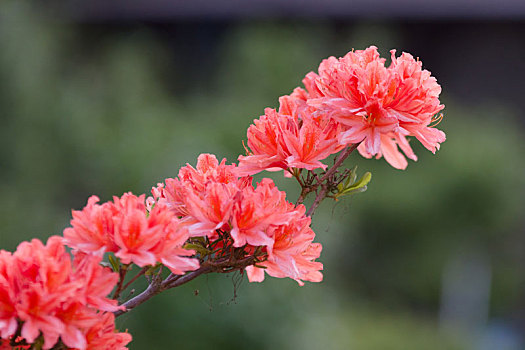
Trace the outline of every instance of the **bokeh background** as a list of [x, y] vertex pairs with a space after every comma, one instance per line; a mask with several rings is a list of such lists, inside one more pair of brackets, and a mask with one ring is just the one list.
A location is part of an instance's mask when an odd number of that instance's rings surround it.
[[[71, 208], [81, 209], [90, 195], [97, 194], [103, 201], [127, 191], [145, 193], [164, 178], [175, 176], [182, 165], [195, 163], [198, 154], [208, 152], [235, 162], [250, 123], [268, 107], [276, 107], [279, 95], [288, 94], [323, 58], [376, 44], [384, 57], [392, 47], [418, 56], [443, 86], [444, 119], [440, 126], [449, 138], [435, 156], [416, 144], [419, 161], [410, 163], [406, 171], [393, 170], [384, 160], [364, 160], [354, 154], [345, 164], [374, 173], [368, 192], [337, 202], [324, 202], [315, 216], [314, 228], [324, 248], [325, 281], [300, 287], [293, 281], [268, 278], [263, 284], [249, 284], [243, 275], [207, 276], [157, 297], [117, 321], [121, 329], [129, 329], [134, 338], [130, 349], [477, 349], [525, 349], [525, 106], [524, 102], [525, 4], [520, 1], [398, 1], [230, 1], [112, 1], [32, 2], [0, 1], [0, 196], [0, 248], [14, 251], [19, 241], [59, 234], [69, 224]], [[275, 173], [263, 175], [273, 177], [293, 200], [298, 193], [296, 184]]]

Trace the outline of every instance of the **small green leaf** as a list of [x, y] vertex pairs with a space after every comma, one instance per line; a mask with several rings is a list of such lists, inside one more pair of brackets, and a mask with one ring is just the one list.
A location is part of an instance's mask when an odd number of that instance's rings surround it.
[[119, 259], [110, 254], [109, 256], [108, 254], [109, 263], [110, 263], [113, 270], [113, 271], [118, 272], [120, 269], [120, 263]]
[[367, 190], [367, 186], [362, 187], [353, 189], [347, 189], [340, 193], [338, 196], [345, 195], [349, 195], [364, 192]]
[[[338, 185], [338, 193], [334, 195], [336, 199], [341, 196], [354, 194], [366, 191], [368, 183], [371, 181], [371, 176], [372, 176], [370, 172], [366, 172], [362, 177], [350, 186], [345, 186], [341, 189]], [[353, 172], [352, 177], [356, 176]], [[354, 169], [352, 172], [356, 169], [354, 167]]]
[[212, 252], [199, 244], [187, 243], [183, 245], [184, 250], [185, 249], [198, 251], [197, 252], [200, 254], [204, 256], [208, 255]]
[[351, 171], [350, 175], [347, 180], [347, 182], [345, 185], [345, 187], [349, 187], [349, 185], [353, 185], [356, 181], [357, 177], [357, 164]]
[[370, 172], [366, 172], [360, 179], [347, 189], [349, 189], [351, 190], [366, 187], [371, 180], [372, 175]]
[[203, 244], [206, 244], [206, 238], [204, 237], [195, 237], [191, 239], [194, 240]]

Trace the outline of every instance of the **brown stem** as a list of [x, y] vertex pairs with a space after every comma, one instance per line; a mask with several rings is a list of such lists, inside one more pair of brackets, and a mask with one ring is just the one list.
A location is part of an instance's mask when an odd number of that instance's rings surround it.
[[320, 185], [321, 189], [317, 193], [313, 203], [307, 212], [306, 215], [311, 217], [314, 213], [317, 208], [327, 195], [328, 190], [328, 186], [326, 182], [328, 180], [336, 173], [337, 169], [341, 166], [344, 161], [359, 145], [359, 142], [349, 147], [346, 147], [344, 151], [337, 157], [332, 167], [319, 179], [317, 177], [317, 184], [308, 192], [316, 191]]
[[146, 301], [153, 297], [161, 292], [161, 283], [158, 278], [154, 278], [149, 285], [145, 291], [133, 298], [122, 304], [126, 309], [114, 312], [114, 316], [119, 316], [125, 313]]
[[[301, 187], [301, 192], [295, 204], [297, 206], [303, 203], [306, 196], [311, 190], [310, 186], [307, 186], [303, 180], [301, 179], [301, 175], [302, 169], [296, 170], [298, 169], [294, 169], [293, 171], [289, 170], [291, 174], [295, 177]], [[308, 180], [310, 172], [308, 170], [307, 180]]]
[[116, 289], [112, 298], [113, 299], [117, 299], [120, 295], [123, 289], [122, 287], [128, 270], [128, 266], [124, 265], [122, 266], [120, 266], [119, 273], [119, 281]]
[[205, 266], [196, 270], [181, 276], [178, 278], [171, 281], [165, 280], [162, 284], [162, 286], [163, 290], [164, 290], [177, 287], [186, 283], [190, 281], [203, 274], [210, 273], [214, 269], [210, 266]]
[[115, 316], [119, 316], [129, 311], [150, 299], [154, 296], [166, 290], [177, 287], [189, 282], [199, 276], [205, 274], [213, 272], [230, 272], [243, 269], [250, 265], [252, 265], [256, 262], [256, 258], [253, 256], [248, 256], [248, 257], [235, 261], [222, 260], [213, 262], [209, 261], [204, 262], [199, 269], [188, 273], [184, 275], [175, 275], [171, 274], [163, 281], [160, 280], [159, 276], [155, 276], [145, 291], [121, 305], [125, 307], [125, 309], [114, 312]]
[[122, 288], [120, 292], [122, 293], [124, 291], [134, 282], [141, 276], [145, 274], [145, 272], [150, 268], [148, 267], [144, 267], [127, 283]]
[[350, 154], [358, 147], [360, 143], [356, 143], [349, 147], [345, 148], [345, 149], [336, 159], [336, 160], [333, 165], [323, 176], [320, 180], [321, 184], [323, 182], [336, 172], [336, 171], [339, 167]]
[[293, 169], [288, 168], [287, 171], [294, 177], [295, 177], [301, 187], [304, 187], [304, 183], [302, 179], [301, 178], [302, 169], [296, 168], [291, 168]]
[[311, 217], [324, 198], [326, 197], [327, 191], [327, 187], [325, 184], [321, 185], [321, 189], [317, 194], [311, 206], [308, 210], [306, 214], [306, 216], [307, 216]]
[[302, 187], [302, 189], [300, 195], [297, 200], [295, 204], [297, 206], [303, 203], [305, 198], [306, 198], [307, 194], [311, 192], [310, 188], [308, 187]]

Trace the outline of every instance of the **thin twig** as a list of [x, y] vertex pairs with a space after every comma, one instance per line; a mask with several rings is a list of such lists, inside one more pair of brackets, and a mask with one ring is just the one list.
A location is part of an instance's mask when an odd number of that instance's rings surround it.
[[196, 270], [181, 276], [178, 278], [172, 281], [163, 281], [162, 286], [163, 290], [174, 288], [184, 284], [190, 281], [203, 274], [210, 273], [214, 269], [210, 266], [205, 266]]
[[114, 312], [114, 316], [119, 316], [127, 312], [158, 294], [163, 290], [160, 289], [161, 283], [156, 279], [152, 279], [152, 282], [148, 285], [147, 289], [140, 294], [123, 304], [124, 308], [125, 309]]
[[145, 273], [149, 268], [150, 267], [145, 267], [141, 269], [137, 275], [136, 275], [121, 289], [121, 293], [124, 291], [134, 282], [141, 276], [145, 274]]
[[306, 215], [311, 217], [323, 199], [327, 196], [328, 192], [328, 185], [326, 181], [330, 181], [331, 177], [336, 173], [337, 169], [341, 166], [344, 161], [359, 145], [359, 142], [349, 147], [345, 148], [345, 150], [341, 153], [339, 155], [334, 162], [333, 166], [320, 178], [316, 177], [317, 183], [310, 192], [315, 191], [320, 187], [321, 188], [317, 193], [313, 203], [306, 213]]
[[170, 274], [164, 281], [160, 281], [159, 276], [154, 276], [148, 288], [140, 294], [121, 305], [125, 307], [125, 309], [114, 312], [115, 316], [119, 316], [129, 311], [150, 299], [154, 296], [166, 290], [177, 287], [189, 282], [199, 276], [205, 274], [213, 272], [232, 272], [237, 270], [241, 270], [255, 263], [257, 259], [253, 256], [248, 256], [248, 257], [232, 262], [225, 260], [210, 262], [207, 261], [202, 264], [200, 268], [184, 275], [178, 275]]
[[287, 168], [288, 172], [294, 177], [295, 177], [298, 182], [302, 188], [303, 186], [304, 188], [304, 183], [302, 179], [301, 178], [302, 169], [297, 168], [293, 168], [293, 170], [290, 170], [290, 168]]
[[324, 183], [321, 187], [321, 189], [317, 194], [311, 206], [306, 213], [306, 217], [307, 216], [311, 217], [315, 211], [316, 209], [320, 204], [322, 200], [326, 197], [327, 191], [327, 187]]
[[113, 295], [112, 299], [117, 299], [120, 295], [123, 289], [122, 288], [125, 278], [126, 275], [128, 270], [128, 266], [126, 265], [122, 265], [124, 266], [120, 266], [119, 271], [119, 281], [116, 289]]
[[323, 182], [335, 173], [337, 169], [341, 166], [345, 159], [358, 147], [360, 143], [356, 143], [349, 147], [345, 148], [345, 149], [336, 159], [336, 160], [333, 165], [323, 176], [320, 180], [321, 184]]
[[297, 200], [295, 204], [297, 206], [303, 203], [305, 198], [306, 198], [306, 195], [311, 192], [308, 187], [302, 187], [302, 189], [300, 195]]

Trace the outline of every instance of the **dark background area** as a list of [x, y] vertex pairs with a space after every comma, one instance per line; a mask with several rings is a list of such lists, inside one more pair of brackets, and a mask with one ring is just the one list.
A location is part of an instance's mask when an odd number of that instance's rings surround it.
[[[407, 51], [420, 58], [442, 86], [445, 118], [439, 127], [447, 133], [447, 140], [435, 156], [418, 145], [414, 147], [420, 161], [399, 172], [382, 160], [365, 160], [354, 154], [345, 164], [374, 173], [368, 192], [337, 202], [324, 202], [313, 220], [318, 242], [323, 243], [324, 282], [300, 287], [293, 281], [268, 278], [263, 284], [249, 284], [243, 276], [208, 276], [163, 294], [118, 320], [134, 337], [130, 349], [182, 348], [279, 349], [523, 349], [525, 324], [525, 242], [524, 221], [525, 203], [524, 88], [525, 26], [523, 2], [425, 2], [424, 6], [408, 0], [401, 2], [336, 2], [292, 1], [214, 2], [201, 0], [190, 2], [95, 1], [89, 2], [1, 2], [0, 12], [0, 193], [5, 201], [0, 210], [0, 249], [14, 250], [20, 241], [60, 234], [69, 221], [71, 208], [80, 209], [93, 193], [105, 200], [128, 191], [145, 193], [160, 180], [175, 176], [182, 165], [195, 163], [198, 154], [208, 152], [235, 162], [250, 123], [268, 107], [277, 107], [278, 96], [290, 93], [323, 58], [376, 44], [383, 57], [389, 57], [389, 50]], [[298, 187], [279, 173], [267, 173], [286, 191], [290, 200], [297, 198]]]

